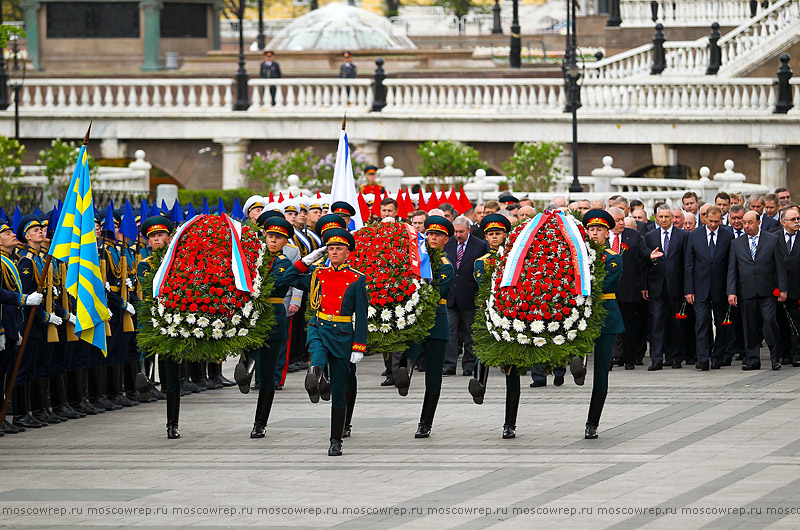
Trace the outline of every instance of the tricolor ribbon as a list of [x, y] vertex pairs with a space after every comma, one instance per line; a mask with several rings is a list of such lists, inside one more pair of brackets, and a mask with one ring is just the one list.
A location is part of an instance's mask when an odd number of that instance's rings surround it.
[[404, 223], [407, 233], [409, 245], [409, 261], [413, 274], [418, 277], [421, 277], [421, 264], [419, 242], [417, 232], [411, 225]]

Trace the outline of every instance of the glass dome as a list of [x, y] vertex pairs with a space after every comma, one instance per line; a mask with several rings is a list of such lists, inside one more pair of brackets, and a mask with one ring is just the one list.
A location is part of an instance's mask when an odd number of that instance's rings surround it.
[[288, 25], [273, 38], [268, 45], [268, 49], [293, 51], [308, 50], [361, 50], [384, 49], [415, 49], [416, 47], [406, 35], [396, 33], [387, 19], [363, 9], [339, 3], [332, 3], [303, 15]]

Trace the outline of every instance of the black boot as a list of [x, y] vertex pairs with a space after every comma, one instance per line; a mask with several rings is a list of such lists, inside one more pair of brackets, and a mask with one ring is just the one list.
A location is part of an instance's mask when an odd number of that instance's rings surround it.
[[319, 390], [320, 398], [324, 401], [329, 401], [331, 397], [330, 384], [328, 371], [327, 366], [322, 372], [321, 376], [319, 380]]
[[262, 387], [259, 392], [254, 424], [253, 428], [250, 434], [250, 438], [263, 438], [265, 435], [265, 430], [273, 402], [275, 393], [275, 390], [268, 390]]
[[30, 411], [30, 383], [23, 383], [15, 385], [12, 391], [13, 418], [12, 423], [19, 428], [41, 428], [48, 424], [40, 421], [33, 416]]
[[593, 390], [592, 393], [585, 432], [585, 439], [595, 439], [598, 437], [597, 430], [607, 394], [607, 392], [602, 392]]
[[328, 456], [342, 456], [342, 438], [347, 410], [347, 407], [338, 407], [332, 406], [331, 411], [331, 429], [330, 446], [328, 452]]
[[507, 390], [506, 394], [505, 415], [505, 420], [502, 435], [503, 439], [510, 439], [515, 437], [516, 422], [520, 398], [520, 392], [512, 392]]
[[479, 405], [483, 403], [488, 378], [489, 366], [479, 362], [476, 365], [475, 377], [470, 379], [468, 388], [474, 402]]
[[322, 375], [322, 368], [311, 366], [305, 378], [304, 386], [312, 403], [318, 403], [320, 398], [320, 379]]
[[82, 367], [74, 372], [76, 390], [80, 400], [72, 406], [79, 411], [88, 415], [94, 415], [105, 412], [105, 409], [96, 407], [89, 401], [89, 378], [88, 367]]
[[351, 436], [352, 424], [352, 418], [355, 404], [356, 400], [357, 392], [345, 392], [346, 407], [345, 424], [344, 429], [342, 434], [342, 438], [346, 438]]
[[236, 383], [225, 378], [222, 374], [222, 363], [208, 363], [208, 371], [209, 379], [215, 383], [226, 387], [234, 386]]
[[106, 394], [108, 370], [108, 366], [97, 366], [92, 368], [92, 377], [95, 396], [91, 403], [96, 407], [107, 411], [122, 410], [122, 405], [114, 403], [107, 399]]
[[57, 424], [67, 420], [62, 418], [53, 414], [49, 411], [50, 400], [49, 391], [49, 380], [45, 378], [38, 378], [32, 382], [31, 391], [31, 402], [32, 414], [40, 421], [49, 424]]
[[213, 363], [210, 364], [206, 361], [202, 361], [200, 364], [200, 373], [203, 384], [210, 390], [215, 390], [223, 388], [222, 384], [217, 382], [212, 379], [213, 372], [211, 366], [217, 364]]
[[178, 429], [180, 405], [180, 392], [166, 392], [167, 400], [166, 398], [167, 414], [167, 422], [166, 426], [168, 439], [177, 439], [181, 437], [180, 433]]
[[50, 379], [51, 396], [54, 414], [69, 419], [80, 419], [87, 415], [78, 412], [69, 406], [66, 395], [65, 374], [58, 375]]
[[413, 373], [413, 363], [410, 369], [407, 366], [408, 362], [406, 357], [401, 358], [399, 367], [394, 375], [395, 385], [397, 387], [399, 395], [403, 396], [407, 396], [410, 385], [411, 377]]
[[124, 363], [122, 368], [125, 393], [124, 392], [125, 397], [136, 405], [140, 403], [145, 403], [149, 401], [149, 396], [142, 396], [136, 387], [136, 378], [139, 371], [138, 362], [134, 361], [130, 361], [125, 363]]
[[572, 360], [570, 364], [570, 371], [574, 379], [576, 385], [582, 386], [585, 382], [585, 377], [587, 372], [586, 365], [586, 358], [575, 356]]
[[432, 424], [439, 398], [439, 393], [432, 393], [425, 391], [422, 410], [417, 430], [415, 434], [415, 438], [425, 438], [429, 437], [432, 428]]
[[255, 363], [254, 359], [249, 358], [242, 356], [234, 371], [234, 378], [239, 387], [241, 393], [246, 394], [250, 392], [250, 387], [253, 374], [255, 367]]

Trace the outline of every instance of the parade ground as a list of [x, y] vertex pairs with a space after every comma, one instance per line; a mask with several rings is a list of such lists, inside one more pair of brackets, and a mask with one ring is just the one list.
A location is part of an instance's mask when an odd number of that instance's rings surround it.
[[[485, 404], [475, 406], [467, 390], [468, 377], [446, 376], [431, 438], [414, 440], [422, 400], [423, 374], [415, 374], [408, 397], [399, 397], [394, 387], [380, 387], [381, 358], [369, 357], [358, 365], [359, 387], [352, 437], [344, 440], [344, 456], [327, 457], [330, 403], [311, 404], [302, 386], [304, 373], [289, 374], [285, 388], [277, 393], [264, 440], [250, 440], [257, 391], [244, 396], [234, 387], [183, 397], [180, 420], [181, 440], [166, 440], [164, 401], [131, 408], [1, 438], [0, 527], [82, 527], [205, 528], [253, 526], [279, 528], [431, 528], [436, 530], [486, 528], [799, 528], [800, 520], [800, 368], [743, 372], [738, 364], [706, 373], [690, 367], [648, 373], [642, 365], [630, 372], [617, 367], [610, 374], [610, 389], [597, 440], [582, 439], [591, 389], [591, 370], [585, 387], [577, 387], [568, 373], [565, 385], [529, 388], [530, 376], [524, 376], [516, 439], [501, 440], [506, 382], [498, 370], [491, 373]], [[232, 380], [233, 362], [227, 362], [224, 374]]]

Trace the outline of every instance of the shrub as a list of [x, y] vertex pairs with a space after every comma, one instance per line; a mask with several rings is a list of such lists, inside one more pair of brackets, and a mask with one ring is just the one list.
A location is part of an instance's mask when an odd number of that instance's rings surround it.
[[478, 151], [474, 148], [456, 141], [446, 140], [444, 141], [427, 141], [419, 146], [417, 152], [421, 156], [422, 162], [418, 169], [421, 174], [429, 179], [430, 183], [444, 187], [452, 187], [462, 185], [473, 175], [477, 169], [488, 169], [488, 165], [480, 159]]
[[556, 165], [556, 160], [563, 151], [562, 144], [555, 142], [531, 142], [527, 143], [517, 142], [514, 146], [514, 152], [507, 162], [502, 165], [509, 183], [515, 191], [528, 192], [548, 192], [562, 172], [562, 168]]

